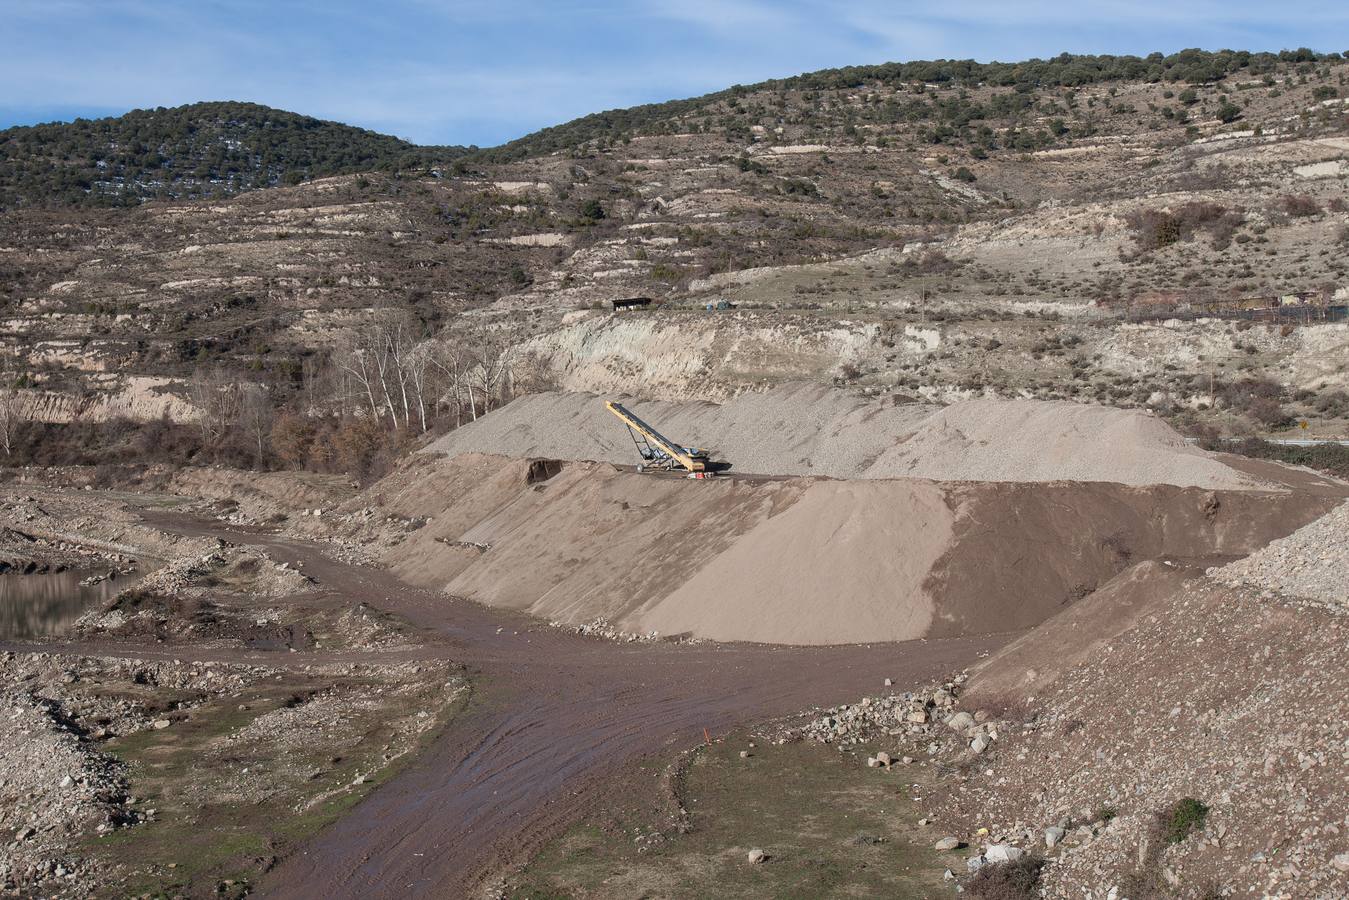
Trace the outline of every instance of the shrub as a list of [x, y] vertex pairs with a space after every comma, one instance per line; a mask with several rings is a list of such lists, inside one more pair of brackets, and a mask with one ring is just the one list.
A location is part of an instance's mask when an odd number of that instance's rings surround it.
[[1235, 121], [1241, 117], [1241, 108], [1229, 101], [1222, 104], [1218, 109], [1216, 114], [1219, 121], [1225, 124]]
[[1171, 807], [1159, 813], [1158, 824], [1161, 836], [1168, 844], [1177, 844], [1186, 839], [1191, 833], [1204, 827], [1209, 809], [1204, 803], [1196, 799], [1187, 797], [1176, 801]]
[[988, 900], [1028, 900], [1037, 896], [1041, 870], [1045, 861], [1038, 856], [1026, 855], [1014, 861], [983, 865], [964, 886], [967, 895]]
[[1133, 232], [1139, 249], [1146, 252], [1166, 247], [1180, 241], [1180, 227], [1176, 219], [1169, 214], [1158, 210], [1143, 210], [1130, 213], [1126, 219]]
[[593, 221], [598, 221], [606, 218], [606, 213], [602, 205], [599, 200], [595, 198], [590, 198], [581, 205], [579, 212], [581, 217]]
[[970, 183], [976, 181], [976, 177], [971, 170], [961, 165], [954, 173], [953, 177], [958, 180], [963, 182]]
[[1235, 444], [1222, 444], [1210, 449], [1221, 449], [1256, 458], [1276, 460], [1323, 471], [1341, 478], [1349, 478], [1349, 448], [1336, 444], [1327, 444], [1305, 447], [1276, 444], [1254, 438]]
[[1317, 215], [1321, 212], [1321, 208], [1314, 198], [1307, 195], [1284, 195], [1280, 201], [1280, 208], [1291, 217], [1308, 217]]

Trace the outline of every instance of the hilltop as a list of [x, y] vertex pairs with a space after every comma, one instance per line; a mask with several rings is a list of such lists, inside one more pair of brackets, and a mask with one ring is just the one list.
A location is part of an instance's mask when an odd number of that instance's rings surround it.
[[[151, 199], [215, 197], [342, 174], [377, 171], [417, 174], [459, 163], [493, 164], [600, 149], [646, 137], [682, 134], [717, 135], [730, 144], [749, 143], [770, 132], [805, 142], [865, 143], [870, 134], [909, 135], [932, 145], [960, 148], [983, 160], [991, 153], [1036, 150], [1097, 133], [1115, 111], [1110, 106], [1083, 116], [1071, 99], [1077, 89], [1100, 84], [1190, 85], [1173, 109], [1150, 108], [1172, 124], [1184, 125], [1210, 105], [1201, 104], [1193, 88], [1236, 76], [1267, 80], [1292, 67], [1335, 62], [1341, 56], [1304, 49], [1274, 53], [1186, 50], [1170, 55], [1126, 56], [1061, 54], [1049, 60], [980, 63], [973, 60], [933, 60], [835, 68], [730, 88], [696, 97], [600, 112], [531, 133], [494, 148], [420, 146], [376, 132], [249, 103], [209, 102], [132, 112], [116, 117], [10, 128], [0, 132], [0, 209], [41, 204], [126, 205]], [[869, 90], [861, 107], [837, 103], [837, 92]], [[1021, 130], [1041, 113], [1054, 115], [1047, 128]], [[1241, 113], [1223, 96], [1221, 110], [1234, 121]], [[1046, 98], [1058, 89], [1070, 92], [1061, 106]], [[979, 98], [970, 94], [986, 88], [1011, 90]]]
[[250, 103], [205, 102], [177, 107], [133, 111], [118, 117], [8, 128], [0, 132], [0, 208], [61, 204], [105, 206], [130, 205], [150, 199], [214, 197], [345, 173], [406, 170], [460, 154], [459, 148], [423, 148], [384, 134]]

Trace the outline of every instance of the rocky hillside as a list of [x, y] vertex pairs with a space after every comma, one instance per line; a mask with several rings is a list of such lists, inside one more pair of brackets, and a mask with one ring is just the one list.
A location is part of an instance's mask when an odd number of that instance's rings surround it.
[[[1349, 64], [1335, 55], [1204, 53], [1138, 58], [1063, 57], [1002, 67], [946, 62], [838, 70], [725, 91], [699, 99], [597, 115], [432, 169], [409, 147], [417, 162], [204, 201], [160, 200], [128, 209], [14, 209], [0, 217], [0, 331], [12, 380], [46, 421], [196, 417], [189, 376], [210, 367], [264, 387], [277, 403], [342, 414], [363, 400], [333, 360], [394, 313], [409, 346], [433, 335], [462, 371], [398, 369], [439, 418], [454, 422], [518, 390], [552, 386], [668, 398], [719, 398], [799, 378], [938, 403], [983, 396], [1089, 400], [1142, 408], [1239, 434], [1308, 422], [1313, 433], [1338, 434], [1348, 428], [1349, 260]], [[607, 302], [632, 295], [655, 298], [651, 309], [615, 316]], [[323, 163], [357, 166], [350, 154]]]

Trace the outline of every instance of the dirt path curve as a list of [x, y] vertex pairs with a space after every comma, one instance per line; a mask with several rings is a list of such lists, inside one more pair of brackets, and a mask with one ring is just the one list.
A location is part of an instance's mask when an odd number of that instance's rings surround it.
[[842, 647], [781, 647], [757, 645], [619, 644], [565, 633], [525, 618], [408, 586], [387, 572], [335, 562], [310, 543], [160, 513], [146, 516], [154, 525], [182, 533], [213, 536], [263, 546], [277, 559], [301, 563], [323, 588], [405, 617], [468, 668], [475, 684], [473, 702], [418, 760], [272, 871], [259, 888], [263, 896], [281, 898], [463, 897], [471, 894], [496, 872], [518, 862], [621, 785], [615, 773], [640, 757], [682, 749], [738, 725], [877, 692], [887, 676], [900, 685], [917, 684], [961, 668], [1011, 636]]

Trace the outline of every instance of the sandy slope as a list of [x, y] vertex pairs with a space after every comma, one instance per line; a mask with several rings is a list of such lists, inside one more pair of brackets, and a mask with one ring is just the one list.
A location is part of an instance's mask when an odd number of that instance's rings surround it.
[[[897, 405], [818, 385], [792, 383], [760, 394], [746, 394], [724, 404], [623, 401], [672, 440], [709, 449], [737, 473], [868, 478], [918, 477], [945, 480], [1033, 482], [1071, 480], [1231, 489], [1255, 486], [1253, 480], [1187, 443], [1171, 428], [1147, 413], [1065, 402], [984, 399], [961, 402], [944, 409], [918, 404]], [[624, 426], [604, 409], [603, 398], [590, 394], [548, 393], [526, 396], [433, 443], [428, 450], [453, 455], [476, 453], [635, 463], [639, 460]]]
[[717, 479], [706, 481], [630, 473], [602, 463], [565, 463], [550, 479], [531, 482], [528, 462], [473, 454], [449, 458], [425, 454], [374, 489], [381, 513], [427, 521], [384, 552], [395, 573], [421, 586], [567, 623], [584, 624], [601, 618], [627, 632], [693, 635], [711, 639], [813, 644], [883, 641], [1012, 630], [1036, 625], [1139, 561], [1164, 557], [1207, 560], [1244, 555], [1300, 526], [1336, 501], [1288, 492], [1217, 491], [1161, 485], [1138, 487], [1106, 483], [943, 483], [914, 479]]

